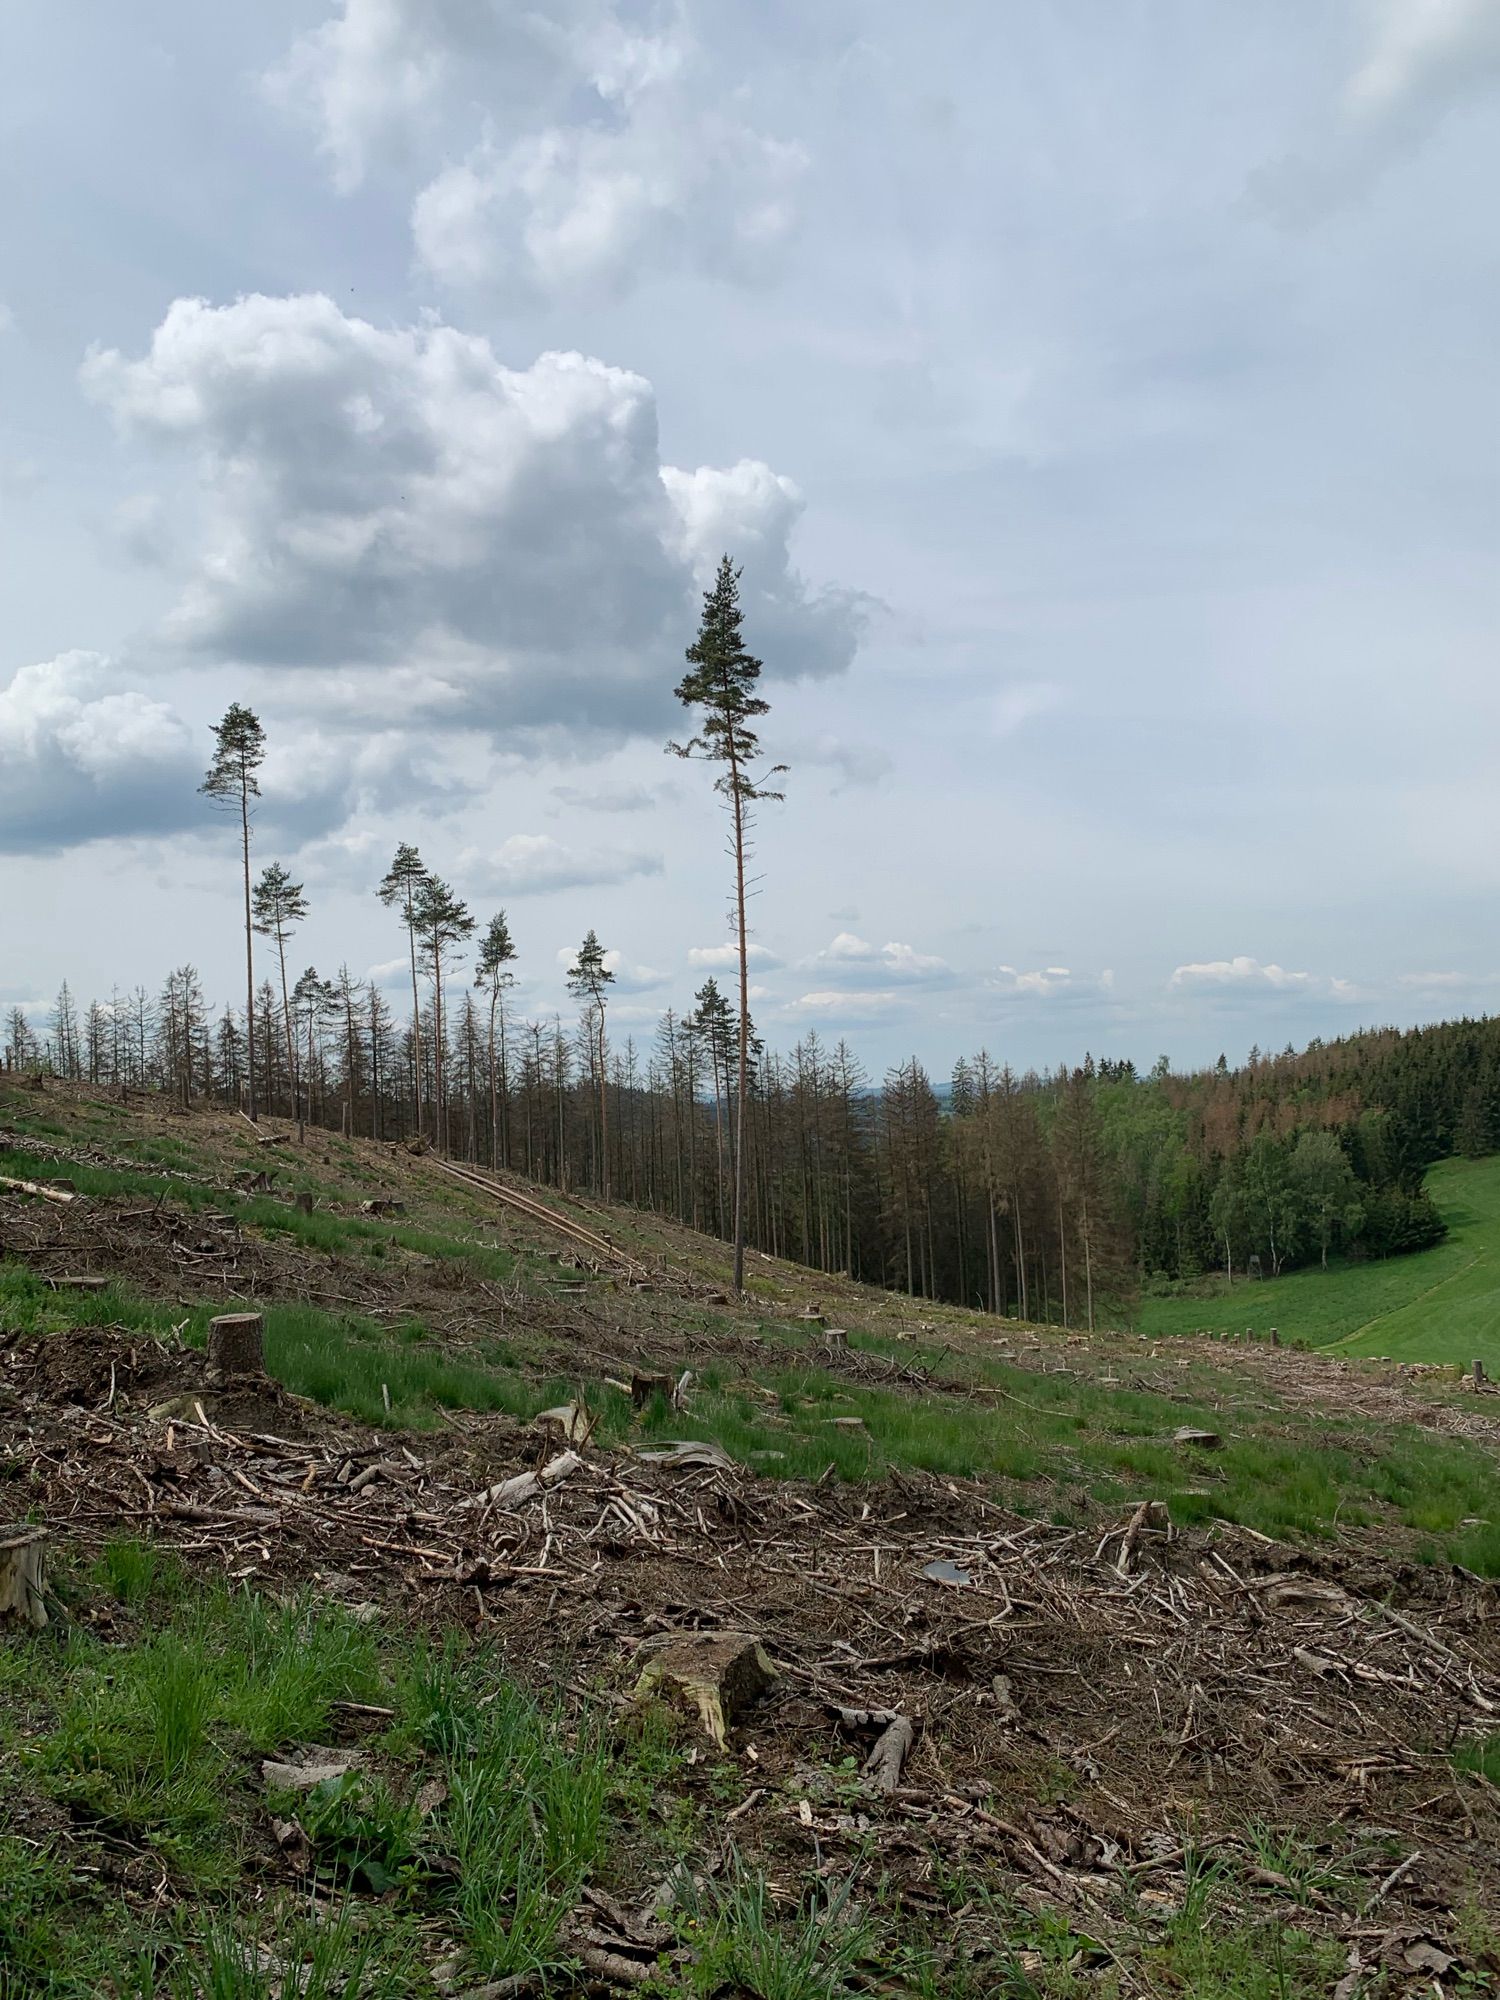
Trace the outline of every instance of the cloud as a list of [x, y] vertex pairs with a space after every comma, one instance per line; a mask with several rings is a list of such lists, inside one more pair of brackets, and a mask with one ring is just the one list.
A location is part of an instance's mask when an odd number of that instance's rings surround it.
[[834, 674], [849, 666], [863, 625], [863, 601], [845, 590], [810, 590], [791, 563], [789, 540], [803, 503], [792, 484], [758, 462], [684, 471], [660, 463], [654, 393], [643, 377], [576, 353], [547, 353], [519, 372], [501, 364], [487, 341], [435, 321], [389, 330], [346, 315], [326, 296], [254, 297], [221, 308], [187, 298], [174, 302], [141, 359], [92, 350], [82, 380], [126, 435], [185, 451], [199, 473], [204, 537], [166, 636], [189, 653], [297, 671], [304, 699], [398, 728], [503, 729], [507, 745], [544, 733], [570, 749], [664, 727], [671, 706], [669, 660], [696, 624], [698, 594], [725, 548], [743, 563], [747, 627], [775, 675]]
[[1372, 33], [1360, 63], [1346, 80], [1327, 127], [1301, 151], [1261, 171], [1251, 189], [1282, 220], [1293, 223], [1312, 222], [1358, 196], [1400, 159], [1420, 149], [1455, 108], [1500, 84], [1500, 8], [1491, 0], [1383, 0], [1372, 11]]
[[0, 301], [0, 336], [16, 330], [16, 320], [12, 309], [2, 301]]
[[806, 969], [819, 970], [842, 986], [879, 984], [895, 979], [901, 982], [939, 984], [952, 982], [954, 970], [940, 957], [919, 953], [909, 944], [892, 941], [878, 946], [848, 931], [838, 933], [826, 948], [805, 962]]
[[474, 848], [465, 850], [458, 858], [458, 879], [496, 895], [525, 895], [579, 887], [610, 885], [663, 872], [659, 854], [571, 849], [549, 835], [518, 833], [507, 838], [499, 849], [487, 854]]
[[1168, 991], [1225, 997], [1240, 996], [1251, 998], [1259, 994], [1273, 993], [1285, 996], [1305, 995], [1358, 1003], [1368, 996], [1351, 981], [1339, 977], [1289, 969], [1241, 954], [1229, 959], [1178, 965], [1168, 982]]
[[1107, 969], [1097, 974], [1076, 973], [1067, 967], [1051, 966], [1030, 970], [1022, 970], [1003, 964], [985, 979], [986, 990], [1003, 998], [1020, 1001], [1037, 1000], [1096, 1000], [1113, 994], [1114, 973]]
[[894, 991], [873, 990], [854, 993], [836, 989], [823, 989], [806, 992], [788, 1003], [779, 1012], [790, 1020], [802, 1017], [820, 1021], [831, 1021], [843, 1026], [856, 1026], [886, 1021], [906, 1004], [908, 996]]
[[797, 185], [808, 162], [802, 147], [766, 136], [715, 109], [681, 117], [682, 98], [676, 85], [638, 97], [619, 124], [545, 128], [503, 148], [482, 140], [462, 162], [447, 167], [415, 197], [411, 220], [417, 259], [435, 277], [453, 288], [522, 286], [543, 295], [623, 295], [646, 274], [681, 270], [744, 282], [760, 275], [795, 225]]
[[100, 838], [163, 834], [200, 820], [207, 806], [195, 793], [208, 757], [208, 745], [196, 744], [186, 724], [168, 705], [122, 683], [119, 668], [100, 654], [76, 651], [19, 670], [0, 692], [0, 851], [42, 853]]
[[[738, 945], [731, 940], [715, 946], [696, 946], [689, 949], [687, 959], [690, 967], [712, 971], [721, 970], [737, 970], [739, 963]], [[746, 958], [750, 967], [768, 971], [779, 968], [785, 963], [781, 958], [764, 946], [752, 942], [747, 945]]]
[[796, 225], [798, 185], [808, 162], [801, 145], [758, 131], [720, 84], [681, 7], [644, 22], [635, 8], [605, 0], [545, 0], [525, 8], [500, 0], [344, 0], [333, 18], [300, 38], [263, 80], [270, 98], [311, 128], [340, 191], [351, 193], [377, 164], [427, 178], [411, 208], [413, 242], [419, 262], [446, 285], [618, 296], [650, 273], [683, 270], [742, 280], [757, 278]]
[[1301, 971], [1289, 971], [1273, 963], [1263, 964], [1251, 956], [1239, 955], [1231, 959], [1184, 964], [1175, 969], [1168, 983], [1170, 990], [1185, 990], [1200, 988], [1265, 988], [1278, 991], [1303, 990], [1314, 984], [1313, 974]]

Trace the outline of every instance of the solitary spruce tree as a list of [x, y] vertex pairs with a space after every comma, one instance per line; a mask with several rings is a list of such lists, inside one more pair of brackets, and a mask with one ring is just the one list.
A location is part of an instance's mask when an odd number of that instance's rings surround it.
[[[738, 586], [740, 573], [725, 554], [721, 561], [713, 587], [706, 593], [698, 636], [685, 655], [691, 669], [676, 688], [677, 699], [698, 715], [699, 732], [683, 744], [669, 743], [668, 750], [678, 756], [716, 762], [726, 767], [714, 783], [731, 818], [734, 877], [733, 905], [739, 966], [738, 1072], [735, 1111], [733, 1196], [734, 1288], [743, 1292], [746, 1213], [744, 1191], [744, 1144], [750, 1026], [746, 902], [747, 838], [754, 804], [783, 796], [756, 778], [760, 747], [753, 725], [770, 707], [755, 691], [763, 667], [744, 644]], [[764, 775], [774, 778], [787, 767], [777, 765]]]
[[429, 874], [416, 848], [401, 842], [385, 876], [376, 891], [385, 907], [397, 909], [408, 933], [413, 1004], [414, 1093], [417, 1133], [421, 1135], [423, 1128], [423, 1064], [421, 1038], [421, 1015], [417, 960], [417, 900]]
[[252, 1122], [257, 1120], [253, 959], [250, 867], [249, 861], [251, 800], [260, 795], [256, 773], [265, 758], [265, 737], [261, 723], [253, 712], [238, 703], [230, 705], [220, 723], [214, 726], [215, 746], [213, 761], [199, 790], [219, 806], [238, 813], [241, 820], [247, 996], [246, 1015], [247, 1084], [248, 1114]]

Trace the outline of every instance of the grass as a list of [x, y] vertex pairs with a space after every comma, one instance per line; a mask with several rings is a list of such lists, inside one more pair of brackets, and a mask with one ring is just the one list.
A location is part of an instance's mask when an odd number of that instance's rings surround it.
[[[66, 1850], [0, 1835], [0, 2000], [23, 1994], [270, 1995], [294, 1966], [304, 1995], [403, 1994], [421, 1985], [410, 1962], [414, 1925], [435, 1922], [458, 1940], [476, 1977], [548, 1971], [566, 1961], [558, 1932], [609, 1838], [615, 1766], [601, 1735], [524, 1693], [489, 1653], [385, 1634], [310, 1596], [286, 1603], [220, 1582], [196, 1592], [146, 1544], [109, 1548], [91, 1576], [138, 1615], [138, 1635], [119, 1645], [86, 1636], [24, 1638], [6, 1652], [0, 1731], [5, 1766], [31, 1789], [68, 1807], [73, 1830]], [[383, 1899], [315, 1925], [293, 1908], [238, 1909], [239, 1881], [268, 1807], [301, 1821], [324, 1889]], [[390, 1731], [371, 1748], [371, 1766], [295, 1797], [264, 1799], [257, 1763], [262, 1755], [329, 1736], [335, 1703], [375, 1699], [392, 1708]], [[192, 1917], [172, 1930], [146, 1929], [90, 1869], [83, 1894], [60, 1857], [91, 1839], [155, 1854]], [[416, 1801], [420, 1783], [439, 1778], [438, 1803], [425, 1814]]]
[[1144, 1298], [1131, 1316], [1138, 1332], [1164, 1336], [1207, 1331], [1264, 1336], [1275, 1326], [1283, 1337], [1346, 1353], [1467, 1365], [1476, 1357], [1500, 1375], [1500, 1155], [1480, 1160], [1449, 1159], [1433, 1167], [1426, 1184], [1449, 1227], [1449, 1237], [1432, 1249], [1403, 1257], [1309, 1268], [1261, 1282], [1242, 1281], [1227, 1289], [1221, 1280], [1198, 1295]]
[[[708, 1367], [686, 1413], [658, 1398], [639, 1419], [644, 1437], [708, 1439], [769, 1477], [867, 1479], [898, 1466], [990, 1481], [1024, 1506], [1079, 1488], [1104, 1506], [1165, 1497], [1179, 1522], [1230, 1519], [1267, 1534], [1313, 1536], [1393, 1520], [1422, 1537], [1427, 1548], [1484, 1575], [1500, 1575], [1500, 1471], [1480, 1448], [1418, 1430], [1259, 1409], [1228, 1424], [1208, 1394], [1201, 1403], [1076, 1377], [1022, 1370], [980, 1355], [966, 1358], [961, 1374], [983, 1397], [850, 1384], [818, 1366], [780, 1367], [733, 1379]], [[414, 1321], [392, 1329], [366, 1317], [306, 1305], [264, 1305], [267, 1370], [288, 1389], [376, 1426], [430, 1428], [440, 1407], [504, 1413], [524, 1422], [576, 1393], [565, 1380], [538, 1380], [516, 1365], [450, 1356]], [[0, 1263], [0, 1323], [28, 1333], [107, 1323], [196, 1345], [204, 1339], [212, 1305], [186, 1312], [110, 1287], [104, 1294], [54, 1294], [28, 1269]], [[589, 1388], [600, 1443], [619, 1443], [632, 1434], [633, 1411], [617, 1390]], [[1208, 1454], [1171, 1442], [1183, 1424], [1225, 1434], [1223, 1449]]]
[[[516, 1369], [447, 1355], [416, 1321], [390, 1328], [357, 1313], [335, 1314], [313, 1306], [262, 1304], [267, 1371], [291, 1391], [380, 1427], [430, 1428], [438, 1407], [507, 1413], [525, 1421], [573, 1393], [564, 1381], [537, 1382]], [[0, 1327], [21, 1334], [48, 1334], [105, 1324], [196, 1347], [206, 1341], [208, 1322], [224, 1306], [206, 1303], [190, 1310], [142, 1298], [114, 1284], [97, 1293], [52, 1292], [41, 1277], [15, 1263], [0, 1263]]]
[[[173, 1557], [123, 1539], [106, 1547], [87, 1583], [117, 1599], [128, 1638], [24, 1636], [0, 1655], [0, 1999], [264, 2000], [293, 1990], [312, 2000], [385, 2000], [429, 1990], [433, 1954], [452, 1959], [461, 1986], [520, 1976], [542, 1994], [570, 1990], [565, 1922], [589, 1881], [620, 1884], [620, 1869], [657, 1871], [631, 1819], [658, 1823], [689, 1768], [669, 1723], [607, 1734], [583, 1713], [522, 1690], [496, 1654], [451, 1633], [441, 1641], [365, 1625], [309, 1596], [283, 1603], [228, 1582], [194, 1587]], [[872, 1989], [917, 2000], [1111, 2000], [1142, 1991], [1211, 2000], [1315, 2000], [1343, 1971], [1343, 1947], [1299, 1929], [1297, 1905], [1363, 1895], [1367, 1867], [1346, 1878], [1329, 1850], [1267, 1827], [1246, 1828], [1247, 1858], [1288, 1880], [1290, 1913], [1258, 1914], [1238, 1863], [1191, 1860], [1177, 1907], [1134, 1907], [1128, 1890], [1104, 1943], [933, 1856], [932, 1889], [962, 1922], [911, 1921], [901, 1894], [857, 1855], [801, 1876], [782, 1856], [775, 1880], [733, 1854], [717, 1882], [678, 1881], [677, 1943], [643, 1991], [680, 2000], [744, 1991], [765, 2000], [846, 2000]], [[384, 1703], [390, 1724], [364, 1727], [366, 1767], [291, 1799], [262, 1791], [260, 1755], [339, 1733], [335, 1702]], [[296, 1817], [312, 1847], [312, 1881], [288, 1892], [265, 1857], [264, 1826], [269, 1816]], [[14, 1824], [45, 1829], [40, 1840], [4, 1830], [15, 1787], [68, 1808], [67, 1832], [33, 1809]], [[149, 1857], [155, 1895], [132, 1894], [99, 1859], [126, 1851]], [[755, 1776], [727, 1768], [714, 1776], [733, 1797]], [[716, 1813], [682, 1857], [722, 1840]], [[1493, 1931], [1475, 1914], [1473, 1957], [1493, 1949]]]

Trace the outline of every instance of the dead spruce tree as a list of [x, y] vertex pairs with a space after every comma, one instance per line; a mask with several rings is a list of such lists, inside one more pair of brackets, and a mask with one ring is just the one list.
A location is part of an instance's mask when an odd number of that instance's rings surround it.
[[607, 1201], [610, 1195], [606, 1021], [606, 988], [616, 978], [595, 931], [589, 929], [573, 964], [567, 968], [566, 978], [569, 993], [583, 1004], [596, 1074], [600, 1114], [600, 1145], [601, 1191]]
[[214, 726], [215, 745], [214, 758], [199, 790], [221, 808], [235, 812], [240, 817], [243, 880], [246, 970], [246, 1055], [247, 1111], [252, 1122], [257, 1119], [251, 877], [249, 854], [250, 842], [251, 800], [260, 796], [256, 773], [265, 758], [264, 728], [251, 710], [237, 703], [230, 705], [220, 723]]
[[[517, 955], [503, 908], [492, 918], [482, 938], [475, 970], [475, 987], [488, 994], [488, 1066], [491, 1134], [491, 1166], [501, 1165], [501, 1115], [506, 1121], [504, 1164], [509, 1165], [508, 1122], [509, 1079], [506, 1058], [506, 996], [516, 977], [508, 968]], [[499, 1031], [499, 1062], [497, 1070], [497, 1015]]]
[[[746, 1105], [750, 1031], [747, 931], [747, 842], [755, 803], [782, 797], [755, 775], [761, 752], [753, 724], [769, 711], [769, 704], [754, 691], [763, 667], [744, 644], [738, 586], [740, 573], [724, 555], [713, 586], [705, 595], [698, 637], [685, 655], [691, 669], [675, 690], [678, 699], [699, 717], [699, 732], [685, 743], [666, 746], [675, 755], [719, 763], [725, 768], [714, 784], [731, 818], [731, 853], [734, 867], [733, 914], [736, 930], [739, 976], [738, 1061], [733, 1154], [733, 1197], [734, 1289], [743, 1292], [746, 1230], [745, 1167]], [[765, 776], [775, 777], [787, 767], [777, 764]]]
[[274, 941], [277, 949], [293, 1116], [298, 1120], [299, 1139], [306, 1137], [299, 1080], [299, 1063], [286, 970], [286, 944], [296, 927], [306, 917], [308, 907], [302, 884], [295, 882], [280, 863], [269, 864], [255, 885], [252, 898], [255, 932]]
[[421, 1041], [421, 1017], [417, 952], [418, 932], [416, 912], [419, 894], [429, 875], [415, 847], [401, 842], [392, 863], [376, 892], [384, 907], [397, 909], [408, 935], [413, 1005], [412, 1016], [415, 1126], [419, 1137], [423, 1129], [423, 1065]]
[[449, 885], [430, 873], [425, 873], [416, 895], [414, 913], [415, 935], [423, 945], [433, 986], [434, 1080], [434, 1133], [437, 1150], [443, 1153], [448, 1147], [445, 1078], [443, 978], [445, 955], [473, 933], [476, 923], [465, 902], [456, 897]]

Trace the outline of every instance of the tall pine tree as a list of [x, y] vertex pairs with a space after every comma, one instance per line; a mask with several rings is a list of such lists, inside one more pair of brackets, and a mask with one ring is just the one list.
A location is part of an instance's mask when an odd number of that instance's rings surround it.
[[[745, 1192], [745, 1117], [750, 1027], [746, 899], [747, 838], [753, 804], [783, 796], [756, 778], [761, 748], [753, 725], [769, 711], [769, 704], [755, 692], [763, 666], [745, 647], [738, 587], [740, 574], [726, 554], [721, 560], [713, 587], [705, 595], [698, 636], [685, 655], [690, 669], [675, 690], [678, 700], [697, 714], [698, 732], [685, 743], [666, 746], [675, 755], [717, 763], [725, 767], [714, 784], [731, 817], [734, 876], [733, 907], [739, 962], [738, 1075], [735, 1112], [733, 1187], [734, 1288], [743, 1292], [746, 1215]], [[765, 775], [775, 777], [786, 767], [778, 765]]]
[[246, 968], [246, 1041], [247, 1111], [252, 1122], [257, 1119], [253, 958], [250, 863], [249, 859], [251, 800], [260, 796], [256, 774], [265, 757], [264, 729], [255, 714], [242, 704], [231, 704], [219, 724], [214, 725], [215, 745], [213, 760], [199, 790], [220, 807], [237, 813], [241, 822]]

